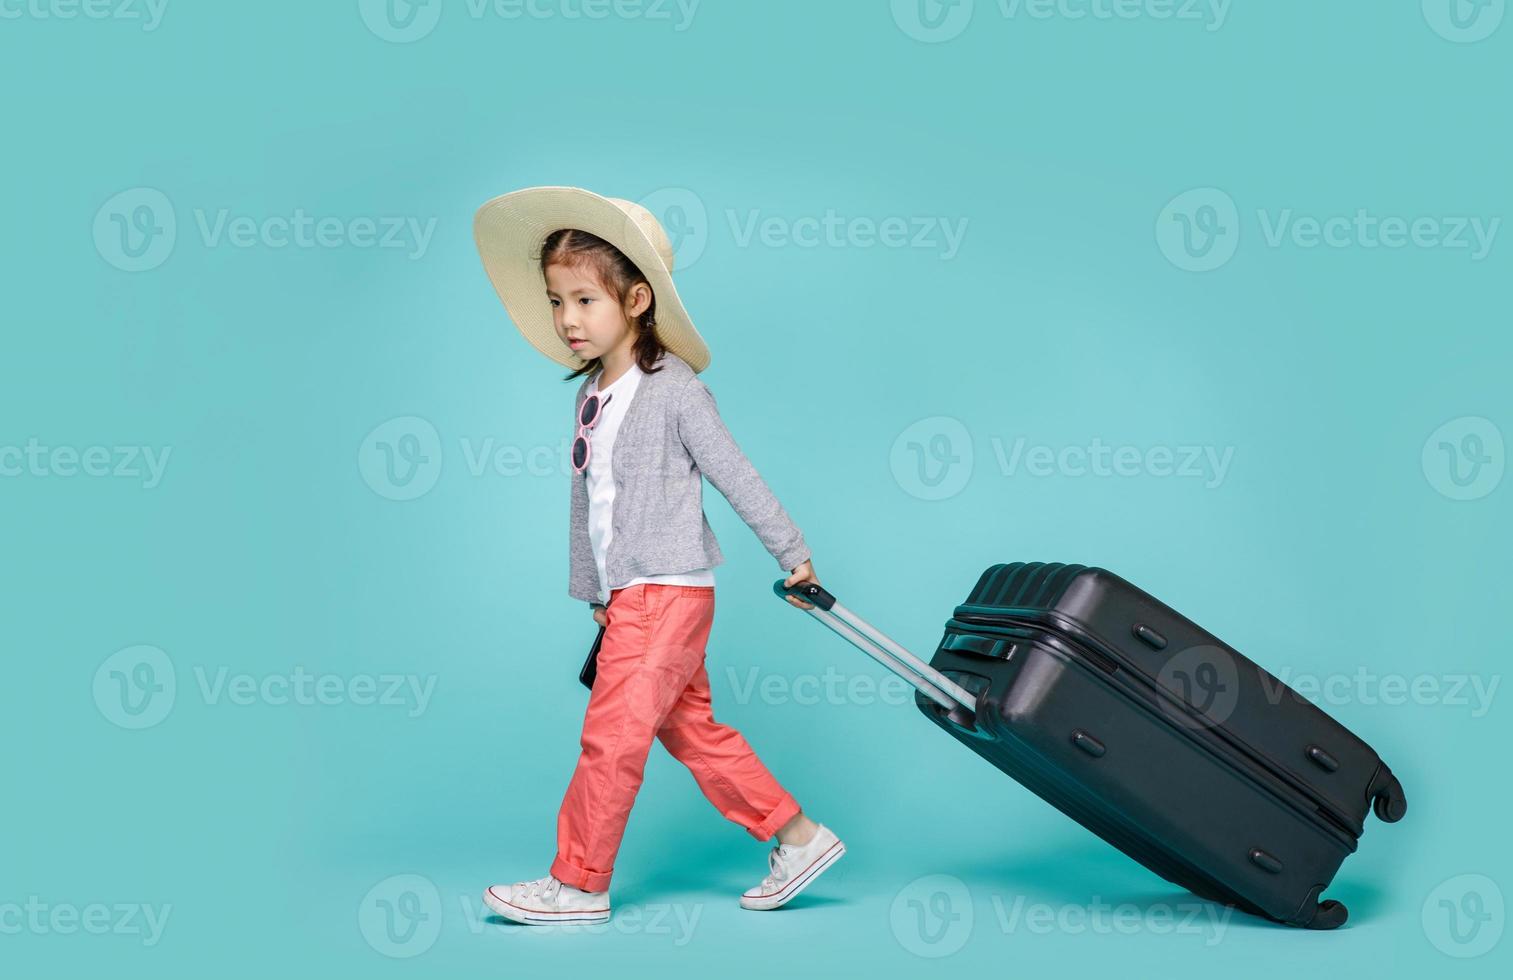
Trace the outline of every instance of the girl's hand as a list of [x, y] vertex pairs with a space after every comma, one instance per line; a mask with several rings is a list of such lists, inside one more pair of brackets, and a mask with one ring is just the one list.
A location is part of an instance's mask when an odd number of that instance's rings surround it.
[[592, 605], [592, 615], [595, 622], [601, 626], [607, 626], [607, 611], [605, 607], [598, 605]]
[[[814, 572], [811, 560], [806, 560], [793, 569], [791, 574], [784, 582], [785, 588], [804, 582], [811, 582], [817, 585], [820, 584]], [[801, 600], [792, 595], [784, 597], [789, 603], [801, 609], [813, 609], [813, 604]]]

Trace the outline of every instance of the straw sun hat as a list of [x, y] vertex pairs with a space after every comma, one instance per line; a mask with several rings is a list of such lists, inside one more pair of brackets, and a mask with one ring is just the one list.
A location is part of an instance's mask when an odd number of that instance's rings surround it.
[[587, 363], [558, 337], [539, 259], [545, 238], [558, 229], [575, 227], [614, 244], [637, 266], [653, 289], [656, 302], [656, 333], [665, 347], [700, 372], [708, 366], [711, 353], [684, 308], [671, 277], [675, 259], [671, 242], [652, 212], [632, 201], [607, 197], [576, 187], [544, 186], [518, 190], [486, 201], [474, 215], [474, 237], [486, 272], [509, 315], [526, 340], [557, 363], [576, 369]]

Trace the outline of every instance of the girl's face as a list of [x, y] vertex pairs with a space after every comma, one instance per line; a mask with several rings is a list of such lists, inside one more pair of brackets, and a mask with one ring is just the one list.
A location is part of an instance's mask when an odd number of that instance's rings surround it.
[[584, 360], [596, 358], [623, 346], [626, 351], [634, 344], [633, 319], [650, 307], [651, 291], [645, 282], [633, 286], [623, 307], [603, 286], [590, 269], [551, 263], [544, 271], [548, 297], [553, 309], [554, 326], [560, 339]]

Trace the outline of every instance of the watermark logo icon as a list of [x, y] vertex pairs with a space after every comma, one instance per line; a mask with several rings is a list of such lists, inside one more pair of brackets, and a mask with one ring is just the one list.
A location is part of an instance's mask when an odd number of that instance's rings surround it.
[[1186, 271], [1203, 272], [1219, 268], [1234, 256], [1239, 242], [1239, 214], [1234, 200], [1222, 190], [1210, 187], [1192, 189], [1176, 196], [1162, 209], [1157, 218], [1155, 232], [1158, 245], [1162, 252], [1173, 265]]
[[706, 205], [700, 196], [690, 189], [681, 187], [666, 187], [653, 192], [638, 200], [639, 204], [657, 218], [667, 236], [673, 251], [677, 272], [687, 271], [702, 255], [708, 245], [710, 229]]
[[391, 419], [374, 428], [362, 442], [358, 455], [358, 463], [363, 479], [374, 492], [387, 499], [398, 501], [413, 500], [429, 492], [439, 479], [442, 465], [442, 451], [439, 433], [429, 421], [415, 416], [404, 416]]
[[967, 484], [973, 471], [973, 443], [967, 427], [960, 420], [946, 416], [936, 416], [919, 420], [906, 428], [895, 439], [890, 452], [890, 467], [895, 480], [904, 491], [917, 498], [925, 500], [941, 500], [957, 495]]
[[965, 945], [973, 929], [974, 913], [971, 895], [965, 883], [957, 877], [946, 874], [933, 874], [914, 879], [898, 892], [890, 906], [890, 927], [895, 938], [903, 948], [918, 956], [926, 958], [940, 958], [954, 954]]
[[974, 0], [892, 0], [892, 13], [895, 23], [903, 33], [915, 40], [926, 43], [938, 43], [951, 40], [963, 32], [972, 18]]
[[103, 717], [115, 725], [127, 729], [144, 729], [157, 725], [165, 719], [173, 706], [176, 694], [176, 675], [172, 662], [163, 650], [149, 645], [139, 645], [120, 650], [108, 657], [96, 671], [93, 684], [94, 700]]
[[1476, 416], [1465, 416], [1444, 423], [1429, 436], [1422, 449], [1421, 457], [1422, 469], [1430, 485], [1442, 495], [1454, 500], [1472, 500], [1487, 496], [1500, 484], [1506, 464], [1504, 440], [1498, 427], [1488, 419]]
[[1176, 722], [1188, 728], [1203, 729], [1221, 726], [1231, 717], [1238, 703], [1239, 679], [1234, 660], [1224, 650], [1212, 645], [1198, 645], [1184, 649], [1171, 656], [1157, 672], [1157, 682], [1193, 710], [1188, 711], [1163, 699], [1160, 703], [1163, 711]]
[[1500, 25], [1505, 13], [1506, 0], [1422, 0], [1423, 15], [1431, 28], [1442, 37], [1455, 43], [1473, 43], [1489, 37]]
[[401, 874], [387, 878], [373, 886], [364, 897], [358, 908], [358, 925], [366, 941], [375, 951], [392, 958], [408, 958], [420, 955], [430, 949], [440, 935], [442, 923], [441, 897], [435, 884], [425, 877], [417, 874]]
[[153, 188], [139, 187], [120, 192], [105, 202], [98, 210], [94, 219], [93, 234], [97, 253], [113, 266], [126, 272], [140, 272], [150, 270], [162, 265], [173, 251], [177, 231], [175, 209], [165, 194]]
[[[648, 732], [663, 734], [662, 729], [669, 716], [679, 711], [683, 694], [693, 677], [676, 660], [652, 656], [647, 658], [642, 669], [638, 670], [626, 684], [624, 694], [634, 725]], [[668, 593], [664, 601], [672, 601], [674, 594]], [[669, 747], [678, 743], [675, 735]]]
[[359, 0], [360, 14], [369, 31], [382, 40], [392, 43], [410, 43], [428, 36], [436, 27], [441, 14], [441, 0]]
[[1495, 882], [1481, 874], [1465, 874], [1450, 878], [1436, 886], [1426, 897], [1422, 910], [1422, 924], [1427, 938], [1436, 949], [1454, 958], [1474, 958], [1489, 952], [1499, 941], [1504, 927], [1505, 911], [1503, 895]]

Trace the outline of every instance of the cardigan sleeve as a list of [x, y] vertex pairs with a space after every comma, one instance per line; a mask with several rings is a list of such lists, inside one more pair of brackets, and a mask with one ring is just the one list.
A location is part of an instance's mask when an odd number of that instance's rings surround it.
[[677, 425], [680, 438], [699, 470], [726, 499], [786, 572], [810, 558], [810, 552], [801, 533], [752, 464], [740, 449], [720, 417], [712, 392], [699, 378], [693, 377], [679, 390], [677, 405]]

